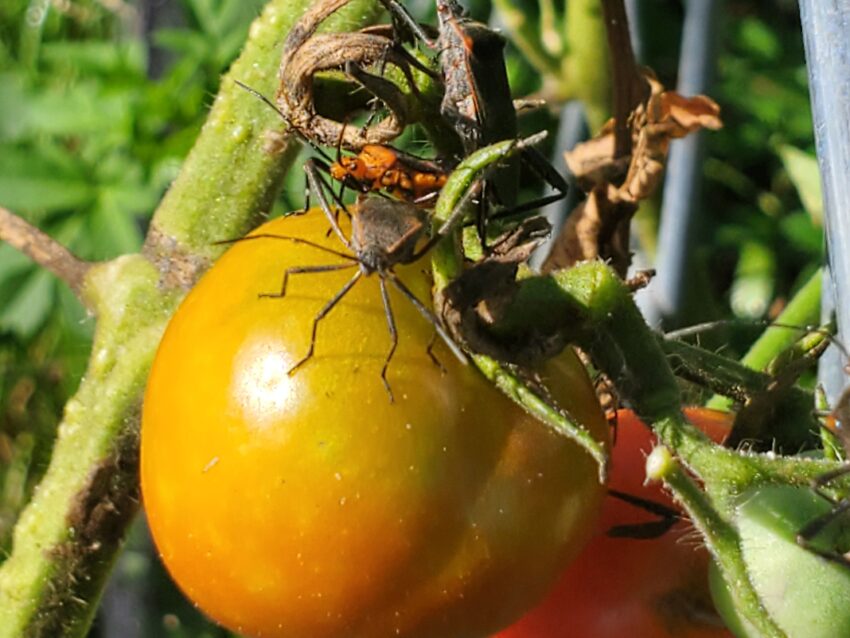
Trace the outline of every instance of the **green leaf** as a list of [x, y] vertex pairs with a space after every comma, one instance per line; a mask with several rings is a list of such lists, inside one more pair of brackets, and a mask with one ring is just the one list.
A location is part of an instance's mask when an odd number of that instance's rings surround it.
[[13, 298], [0, 310], [0, 330], [8, 330], [25, 339], [31, 338], [43, 324], [53, 307], [55, 282], [52, 274], [44, 269], [36, 268], [26, 279]]
[[42, 57], [45, 63], [55, 68], [58, 73], [67, 70], [79, 75], [104, 77], [113, 75], [124, 84], [143, 82], [146, 66], [144, 44], [140, 39], [115, 40], [56, 41], [45, 43], [42, 48]]
[[97, 206], [87, 218], [87, 241], [88, 249], [84, 252], [87, 258], [95, 260], [104, 260], [123, 254], [137, 252], [141, 246], [142, 240], [141, 230], [135, 217], [117, 209]]
[[816, 157], [789, 145], [781, 145], [778, 150], [780, 157], [787, 172], [797, 191], [805, 209], [809, 214], [817, 226], [823, 226], [823, 203], [819, 170]]
[[86, 177], [78, 172], [36, 154], [12, 147], [0, 145], [0, 203], [20, 213], [41, 214], [51, 211], [81, 209], [90, 206], [95, 196], [95, 190]]

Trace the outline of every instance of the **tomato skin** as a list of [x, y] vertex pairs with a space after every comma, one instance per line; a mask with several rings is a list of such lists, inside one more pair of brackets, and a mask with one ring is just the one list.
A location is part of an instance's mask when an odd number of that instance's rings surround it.
[[[621, 638], [628, 635], [637, 638], [726, 638], [731, 636], [713, 610], [707, 587], [708, 556], [686, 521], [678, 522], [671, 531], [658, 538], [647, 540], [608, 537], [610, 527], [657, 520], [656, 516], [609, 496], [605, 502], [594, 536], [576, 560], [569, 565], [546, 599], [513, 626], [497, 634], [496, 638]], [[643, 486], [645, 457], [655, 444], [651, 433], [630, 410], [620, 410], [617, 419], [617, 438], [613, 450], [610, 488], [672, 506], [670, 498], [658, 484]], [[693, 407], [685, 411], [688, 418], [715, 440], [721, 440], [731, 425], [731, 414]]]
[[[143, 410], [141, 474], [144, 502], [151, 530], [164, 563], [187, 596], [218, 622], [245, 635], [298, 637], [483, 636], [514, 620], [543, 593], [588, 537], [603, 496], [593, 460], [572, 443], [554, 434], [494, 390], [471, 366], [462, 366], [440, 342], [434, 351], [446, 370], [444, 375], [425, 352], [434, 330], [407, 301], [391, 292], [400, 345], [387, 373], [397, 401], [391, 404], [378, 376], [390, 344], [375, 276], [361, 280], [318, 328], [315, 357], [289, 377], [287, 370], [307, 352], [312, 318], [355, 271], [293, 275], [285, 299], [258, 298], [258, 293], [277, 292], [287, 267], [343, 262], [337, 257], [281, 240], [258, 239], [235, 244], [189, 294], [169, 325], [152, 368]], [[608, 430], [583, 367], [570, 351], [543, 372], [555, 381], [553, 392], [562, 405], [603, 441]], [[256, 231], [298, 236], [340, 250], [336, 237], [326, 237], [327, 221], [317, 213], [271, 221]], [[429, 285], [421, 263], [396, 270], [421, 299], [427, 299]]]

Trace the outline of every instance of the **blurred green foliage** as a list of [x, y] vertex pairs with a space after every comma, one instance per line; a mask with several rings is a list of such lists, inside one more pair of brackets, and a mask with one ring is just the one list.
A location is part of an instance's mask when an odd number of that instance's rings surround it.
[[730, 2], [724, 15], [722, 48], [718, 60], [717, 87], [714, 96], [722, 105], [725, 129], [708, 137], [707, 182], [705, 208], [709, 233], [700, 237], [698, 250], [712, 275], [710, 285], [721, 308], [729, 308], [735, 316], [746, 318], [769, 317], [823, 261], [822, 214], [804, 55], [797, 4], [779, 1], [766, 3]]
[[[149, 217], [198, 134], [222, 73], [238, 53], [251, 22], [264, 3], [260, 0], [181, 0], [167, 8], [173, 24], [152, 31], [149, 12], [140, 4], [92, 1], [7, 0], [0, 4], [0, 203], [40, 227], [85, 259], [100, 260], [139, 250]], [[57, 423], [66, 398], [74, 391], [87, 361], [93, 324], [71, 293], [54, 277], [8, 247], [0, 246], [0, 419], [0, 557], [8, 551], [14, 519], [47, 465]], [[221, 636], [222, 632], [205, 622], [176, 593], [161, 572], [144, 590], [154, 592], [150, 618], [144, 618], [143, 636]], [[150, 573], [156, 576], [158, 567], [152, 563]], [[151, 562], [150, 551], [142, 560]]]
[[[149, 216], [189, 151], [216, 91], [219, 77], [236, 55], [263, 0], [186, 0], [128, 3], [123, 0], [4, 0], [0, 5], [0, 204], [27, 218], [85, 259], [103, 259], [139, 249]], [[714, 98], [722, 105], [725, 130], [708, 135], [704, 213], [694, 257], [700, 300], [690, 313], [695, 318], [726, 316], [763, 317], [822, 262], [821, 209], [799, 19], [795, 2], [729, 0], [725, 5]], [[0, 559], [8, 549], [14, 520], [45, 467], [64, 400], [75, 389], [87, 359], [93, 324], [66, 287], [6, 246], [0, 246], [0, 487]], [[112, 590], [93, 635], [116, 636], [110, 615], [146, 610], [136, 620], [135, 635], [195, 638], [227, 635], [201, 618], [174, 590], [154, 557], [143, 527], [137, 526], [117, 567]], [[644, 3], [644, 58], [668, 87], [674, 87], [680, 46], [682, 6], [677, 0]], [[538, 73], [510, 46], [508, 65], [516, 94], [534, 93], [544, 85]], [[294, 170], [282, 195], [284, 208], [297, 208], [304, 179]], [[554, 117], [544, 109], [523, 120], [523, 130], [556, 125]], [[413, 0], [407, 4], [419, 18], [433, 21], [433, 2]], [[487, 21], [491, 4], [484, 0], [471, 3], [474, 17]], [[514, 2], [532, 19], [541, 14], [536, 0]], [[759, 328], [731, 347], [740, 352]], [[154, 12], [168, 14], [161, 25]]]

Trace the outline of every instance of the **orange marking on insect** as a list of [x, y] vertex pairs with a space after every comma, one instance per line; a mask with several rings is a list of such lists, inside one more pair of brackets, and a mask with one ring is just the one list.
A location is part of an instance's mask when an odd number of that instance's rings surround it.
[[331, 164], [330, 169], [331, 176], [339, 181], [352, 180], [370, 190], [387, 190], [393, 195], [406, 201], [416, 202], [421, 201], [438, 192], [446, 184], [447, 174], [436, 167], [431, 171], [412, 166], [401, 157], [398, 152], [389, 147], [378, 145], [365, 145], [358, 155], [340, 157], [338, 161]]

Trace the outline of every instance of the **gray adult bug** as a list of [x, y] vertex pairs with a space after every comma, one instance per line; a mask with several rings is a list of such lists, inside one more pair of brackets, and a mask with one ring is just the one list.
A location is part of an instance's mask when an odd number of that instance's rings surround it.
[[[260, 295], [269, 298], [284, 298], [286, 294], [289, 277], [296, 274], [329, 272], [355, 268], [356, 272], [334, 296], [319, 310], [312, 322], [309, 348], [304, 356], [289, 369], [288, 374], [293, 374], [314, 355], [318, 324], [328, 315], [363, 276], [378, 275], [385, 316], [391, 339], [391, 345], [381, 371], [381, 379], [392, 402], [394, 398], [386, 374], [398, 343], [398, 335], [388, 293], [388, 283], [409, 300], [424, 318], [431, 323], [452, 352], [463, 364], [467, 364], [467, 357], [442, 326], [433, 312], [425, 306], [393, 271], [395, 265], [413, 263], [422, 257], [454, 227], [477, 188], [473, 186], [459, 204], [451, 217], [429, 238], [429, 218], [427, 212], [413, 204], [368, 193], [360, 195], [354, 205], [346, 206], [337, 198], [313, 161], [308, 160], [305, 166], [309, 186], [338, 239], [349, 252], [338, 251], [302, 238], [277, 234], [258, 234], [232, 241], [241, 241], [261, 239], [281, 239], [308, 246], [343, 259], [344, 263], [292, 267], [285, 270], [280, 292]], [[351, 235], [347, 238], [337, 219], [340, 210], [351, 218]], [[331, 192], [338, 207], [336, 211], [331, 207], [325, 192]]]

